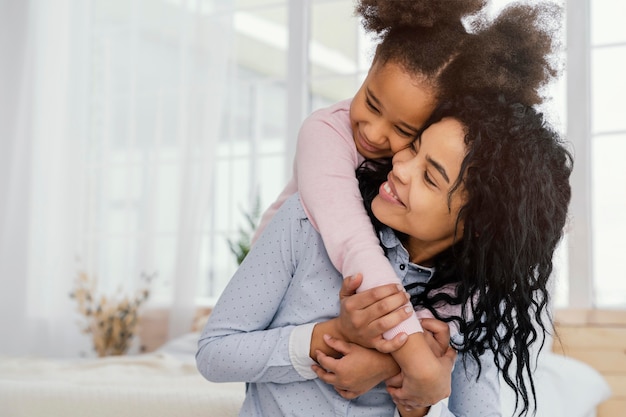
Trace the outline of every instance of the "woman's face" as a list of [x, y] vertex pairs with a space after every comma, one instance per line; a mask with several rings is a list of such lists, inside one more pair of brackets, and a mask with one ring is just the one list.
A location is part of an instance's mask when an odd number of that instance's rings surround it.
[[449, 192], [458, 178], [462, 162], [466, 153], [463, 127], [456, 119], [446, 118], [424, 130], [420, 140], [415, 142], [413, 146], [397, 152], [393, 158], [393, 168], [388, 177], [388, 181], [381, 185], [378, 196], [372, 202], [373, 213], [382, 223], [409, 236], [406, 245], [411, 257], [412, 262], [425, 264], [437, 254], [449, 247], [462, 236], [463, 228], [461, 222], [455, 232], [459, 211], [465, 201], [463, 187], [458, 187], [449, 200]]
[[372, 66], [361, 87], [353, 99], [350, 108], [350, 117], [354, 140], [359, 153], [365, 157], [372, 159], [392, 156], [397, 151], [404, 148], [412, 142], [436, 106], [436, 99], [433, 89], [417, 76], [411, 76], [399, 65], [389, 62], [384, 64], [376, 63]]

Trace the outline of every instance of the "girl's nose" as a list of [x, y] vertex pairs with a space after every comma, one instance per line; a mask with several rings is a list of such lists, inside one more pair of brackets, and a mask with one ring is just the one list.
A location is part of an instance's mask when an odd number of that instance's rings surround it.
[[387, 129], [384, 123], [380, 122], [370, 123], [367, 133], [367, 138], [372, 144], [381, 145], [388, 142], [388, 134]]

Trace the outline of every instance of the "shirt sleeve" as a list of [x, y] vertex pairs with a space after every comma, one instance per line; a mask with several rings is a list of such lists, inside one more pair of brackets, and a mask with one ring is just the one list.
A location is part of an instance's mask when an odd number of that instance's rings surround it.
[[[443, 405], [446, 400], [443, 400], [431, 406], [428, 412], [424, 417], [440, 417], [441, 415]], [[396, 408], [394, 412], [394, 417], [401, 417], [401, 416], [398, 409]]]
[[317, 374], [311, 368], [316, 362], [309, 356], [313, 329], [316, 323], [310, 323], [305, 325], [297, 326], [291, 333], [289, 344], [289, 351], [291, 362], [298, 373], [305, 379], [313, 379], [317, 378]]
[[281, 210], [276, 215], [268, 228], [246, 257], [226, 287], [210, 316], [199, 339], [196, 360], [198, 370], [207, 379], [214, 382], [265, 382], [286, 383], [305, 380], [292, 365], [289, 350], [289, 341], [294, 325], [272, 328], [272, 322], [289, 288], [295, 269], [296, 252], [302, 249], [299, 242], [305, 242], [314, 231], [309, 224], [294, 216], [287, 210]]
[[[344, 111], [341, 116], [337, 113], [315, 113], [304, 122], [299, 133], [296, 155], [296, 172], [298, 188], [306, 213], [313, 224], [320, 233], [333, 265], [341, 272], [344, 277], [359, 273], [363, 273], [363, 282], [359, 291], [390, 283], [402, 284], [385, 256], [379, 240], [364, 207], [355, 172], [361, 159], [354, 143], [348, 112]], [[423, 330], [416, 316], [412, 316], [383, 335], [388, 339], [401, 332], [409, 334]]]
[[492, 351], [487, 351], [479, 358], [481, 366], [479, 379], [475, 379], [479, 374], [478, 363], [472, 358], [467, 355], [458, 355], [452, 375], [452, 393], [446, 404], [442, 403], [440, 414], [436, 415], [443, 417], [477, 416], [488, 417], [501, 417], [500, 384], [499, 376]]

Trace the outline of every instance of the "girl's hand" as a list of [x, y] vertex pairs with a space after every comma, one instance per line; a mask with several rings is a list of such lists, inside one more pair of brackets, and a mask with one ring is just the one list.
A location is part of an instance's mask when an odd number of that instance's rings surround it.
[[362, 274], [344, 279], [342, 287], [339, 294], [341, 307], [340, 314], [338, 318], [338, 329], [345, 340], [386, 353], [392, 352], [400, 348], [407, 340], [406, 334], [402, 333], [389, 340], [385, 340], [381, 335], [386, 331], [396, 326], [414, 313], [412, 310], [408, 311], [401, 307], [407, 303], [408, 295], [400, 285], [390, 284], [373, 288], [358, 294], [355, 293], [362, 281]]
[[422, 318], [420, 322], [424, 330], [424, 336], [428, 345], [435, 356], [439, 358], [444, 356], [447, 351], [450, 347], [450, 329], [447, 323], [433, 318]]
[[407, 349], [408, 356], [402, 359], [402, 372], [386, 381], [388, 391], [397, 405], [411, 409], [429, 406], [449, 396], [451, 389], [451, 375], [457, 353], [449, 344], [449, 329], [446, 323], [433, 319], [423, 319], [422, 324], [425, 330], [423, 334], [414, 334], [403, 349]]
[[340, 359], [336, 359], [317, 350], [317, 361], [320, 365], [313, 365], [312, 369], [321, 380], [334, 386], [335, 390], [344, 398], [353, 399], [363, 394], [391, 376], [397, 374], [400, 370], [396, 363], [390, 355], [384, 354], [372, 349], [364, 348], [358, 345], [333, 338], [328, 335], [324, 335], [324, 339], [331, 348], [343, 355]]

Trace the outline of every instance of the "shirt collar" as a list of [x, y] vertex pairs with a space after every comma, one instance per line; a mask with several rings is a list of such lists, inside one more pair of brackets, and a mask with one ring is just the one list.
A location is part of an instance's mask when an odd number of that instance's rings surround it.
[[435, 269], [432, 267], [427, 267], [410, 262], [409, 254], [394, 231], [388, 227], [384, 227], [379, 233], [381, 243], [388, 252], [394, 252], [397, 258], [397, 262], [411, 265], [421, 273], [427, 273], [429, 277], [432, 277]]

